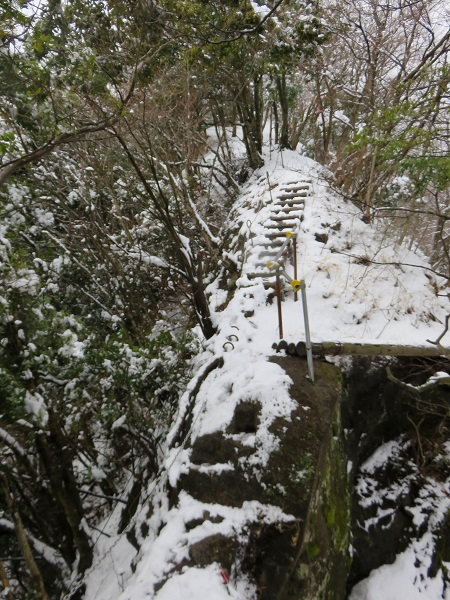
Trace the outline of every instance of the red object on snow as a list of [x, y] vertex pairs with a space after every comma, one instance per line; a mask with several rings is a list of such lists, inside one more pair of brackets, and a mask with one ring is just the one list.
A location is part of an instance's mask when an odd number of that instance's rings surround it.
[[225, 570], [223, 570], [222, 569], [221, 574], [224, 580], [224, 583], [227, 584], [229, 583], [229, 579], [227, 574]]

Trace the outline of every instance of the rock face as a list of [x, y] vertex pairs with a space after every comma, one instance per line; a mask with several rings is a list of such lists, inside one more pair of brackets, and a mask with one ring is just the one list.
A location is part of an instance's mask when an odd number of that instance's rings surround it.
[[313, 599], [336, 600], [344, 597], [349, 564], [350, 497], [347, 479], [347, 471], [343, 448], [341, 413], [340, 372], [334, 366], [324, 363], [316, 363], [316, 383], [310, 393], [304, 398], [304, 384], [299, 375], [299, 361], [287, 356], [277, 361], [293, 379], [294, 384], [290, 391], [294, 398], [301, 398], [299, 410], [308, 413], [301, 418], [301, 425], [293, 428], [297, 433], [292, 432], [289, 439], [283, 438], [283, 448], [289, 448], [305, 476], [302, 492], [303, 504], [297, 503], [297, 514], [299, 521], [299, 540], [290, 558], [290, 565], [284, 575], [281, 587], [270, 597], [280, 599]]
[[434, 502], [429, 502], [421, 518], [417, 518], [416, 510], [427, 493], [427, 488], [433, 488], [442, 482], [444, 487], [450, 476], [450, 465], [443, 449], [449, 438], [450, 391], [448, 387], [437, 386], [423, 394], [397, 385], [388, 379], [385, 368], [389, 363], [397, 378], [416, 386], [422, 385], [435, 371], [449, 371], [448, 359], [404, 358], [394, 362], [383, 359], [358, 358], [353, 360], [351, 369], [346, 372], [343, 385], [343, 423], [346, 430], [345, 453], [351, 462], [350, 483], [352, 491], [351, 523], [353, 554], [348, 583], [348, 590], [382, 565], [393, 563], [398, 555], [406, 549], [414, 539], [420, 539], [427, 530], [437, 540], [427, 575], [433, 578], [440, 569], [446, 572], [445, 564], [449, 559], [448, 544], [443, 543], [450, 518], [450, 513], [437, 526], [429, 524]]
[[[291, 396], [299, 403], [290, 420], [279, 419], [272, 424], [271, 431], [281, 441], [263, 471], [251, 467], [245, 460], [253, 451], [241, 441], [257, 430], [260, 407], [257, 402], [243, 402], [236, 407], [234, 417], [227, 431], [206, 435], [196, 440], [192, 446], [190, 470], [179, 478], [178, 488], [204, 504], [219, 504], [231, 507], [241, 507], [244, 502], [255, 501], [280, 508], [285, 514], [292, 515], [292, 520], [269, 525], [256, 522], [247, 523], [245, 544], [219, 536], [207, 537], [190, 550], [191, 563], [200, 566], [215, 561], [229, 572], [239, 563], [239, 569], [246, 571], [256, 583], [261, 599], [323, 598], [332, 600], [344, 597], [349, 561], [348, 549], [350, 497], [347, 482], [346, 461], [344, 457], [341, 421], [340, 371], [332, 365], [318, 362], [315, 386], [308, 381], [306, 363], [298, 358], [277, 357], [272, 360], [282, 367], [292, 379]], [[225, 464], [233, 466], [219, 474], [206, 472], [205, 467]]]
[[[306, 361], [298, 357], [280, 355], [272, 358], [293, 380], [289, 393], [298, 404], [288, 419], [277, 419], [269, 430], [280, 441], [263, 469], [251, 461], [254, 448], [245, 440], [259, 429], [261, 403], [257, 401], [243, 401], [236, 406], [234, 416], [226, 431], [201, 436], [192, 443], [189, 469], [181, 475], [172, 494], [174, 504], [181, 490], [206, 505], [239, 508], [251, 501], [280, 509], [289, 518], [268, 524], [256, 518], [242, 525], [242, 531], [234, 534], [212, 533], [190, 546], [188, 558], [176, 570], [188, 565], [204, 567], [214, 562], [228, 573], [246, 573], [256, 585], [259, 600], [344, 600], [353, 586], [381, 565], [392, 562], [428, 524], [415, 525], [411, 509], [430, 472], [444, 479], [450, 475], [448, 463], [438, 462], [427, 455], [428, 443], [448, 440], [449, 393], [447, 387], [427, 392], [425, 409], [410, 390], [398, 386], [386, 376], [387, 359], [355, 358], [343, 374], [338, 367], [323, 361], [315, 360], [316, 384], [308, 382]], [[436, 359], [422, 359], [417, 375], [417, 359], [403, 359], [391, 364], [398, 377], [409, 378], [414, 385], [422, 383], [428, 369], [436, 369]], [[450, 519], [448, 514], [439, 530], [435, 530], [436, 547], [429, 569], [431, 575], [438, 573], [449, 559], [448, 531]], [[205, 510], [202, 520], [186, 524], [189, 531], [206, 522], [221, 523], [224, 518]], [[373, 457], [379, 447], [386, 447], [388, 459], [376, 461]], [[432, 407], [442, 407], [443, 412], [440, 416]]]

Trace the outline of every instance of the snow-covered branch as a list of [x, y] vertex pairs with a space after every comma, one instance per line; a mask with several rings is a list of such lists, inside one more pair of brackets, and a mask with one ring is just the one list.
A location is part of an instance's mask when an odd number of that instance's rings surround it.
[[394, 376], [389, 366], [386, 368], [387, 374], [389, 380], [407, 390], [416, 393], [421, 394], [426, 392], [441, 385], [450, 386], [450, 375], [445, 372], [437, 372], [431, 377], [424, 384], [417, 386], [404, 382]]

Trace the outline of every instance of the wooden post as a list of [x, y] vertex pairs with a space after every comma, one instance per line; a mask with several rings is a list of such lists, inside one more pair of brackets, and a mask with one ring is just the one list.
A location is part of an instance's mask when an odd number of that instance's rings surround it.
[[268, 186], [271, 202], [272, 203], [273, 203], [273, 199], [272, 194], [270, 181], [269, 174], [270, 173], [266, 172], [267, 182], [268, 182]]
[[[297, 266], [297, 234], [296, 231], [293, 235], [293, 259], [294, 275], [294, 279], [297, 280], [298, 279]], [[294, 293], [294, 301], [297, 302], [298, 300], [298, 293], [296, 290]]]

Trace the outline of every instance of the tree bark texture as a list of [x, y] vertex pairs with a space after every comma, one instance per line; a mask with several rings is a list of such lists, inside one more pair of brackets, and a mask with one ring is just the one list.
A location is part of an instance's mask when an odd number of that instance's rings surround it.
[[38, 593], [41, 600], [51, 600], [46, 590], [41, 573], [32, 553], [18, 508], [11, 489], [10, 484], [6, 476], [3, 476], [2, 478], [6, 503], [13, 519], [16, 536], [17, 540], [31, 577], [35, 589]]
[[36, 435], [36, 440], [39, 454], [49, 479], [53, 494], [59, 505], [67, 522], [73, 542], [79, 556], [78, 571], [83, 572], [92, 565], [92, 549], [90, 545], [89, 538], [82, 525], [84, 513], [73, 471], [72, 461], [67, 448], [67, 441], [61, 428], [57, 414], [54, 410], [49, 410], [49, 434], [41, 432]]

